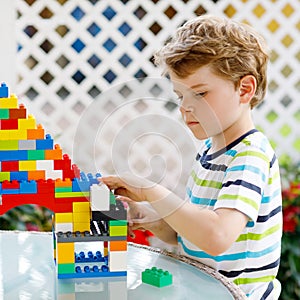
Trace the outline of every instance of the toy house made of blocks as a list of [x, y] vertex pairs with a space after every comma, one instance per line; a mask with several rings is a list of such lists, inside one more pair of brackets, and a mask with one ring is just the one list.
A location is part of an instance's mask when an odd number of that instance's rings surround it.
[[[31, 115], [27, 115], [25, 106], [18, 103], [17, 97], [9, 93], [7, 85], [2, 83], [0, 89], [0, 215], [17, 206], [27, 204], [35, 204], [43, 206], [53, 211], [53, 229], [54, 259], [56, 263], [58, 278], [108, 277], [113, 276], [126, 276], [127, 237], [127, 220], [126, 211], [121, 202], [115, 200], [114, 196], [106, 186], [98, 183], [99, 174], [94, 175], [81, 172], [77, 166], [71, 163], [71, 160], [67, 154], [63, 154], [59, 145], [55, 144], [50, 135], [45, 133], [44, 129], [41, 125], [37, 125], [35, 118]], [[89, 246], [96, 243], [101, 244], [101, 250], [89, 251]]]

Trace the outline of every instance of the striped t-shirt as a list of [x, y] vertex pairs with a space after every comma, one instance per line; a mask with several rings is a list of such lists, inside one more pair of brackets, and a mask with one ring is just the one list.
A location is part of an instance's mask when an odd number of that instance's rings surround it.
[[233, 208], [243, 213], [249, 217], [249, 221], [239, 237], [227, 251], [217, 256], [212, 256], [206, 253], [182, 237], [178, 236], [179, 247], [182, 253], [200, 261], [212, 267], [230, 279], [242, 289], [249, 298], [254, 300], [265, 299], [275, 299], [280, 291], [280, 284], [276, 278], [279, 265], [280, 258], [282, 227], [282, 209], [281, 188], [278, 162], [273, 150], [265, 136], [260, 132], [253, 129], [223, 149], [211, 154], [207, 154], [211, 146], [210, 139], [205, 142], [197, 155], [194, 166], [187, 184], [187, 196], [190, 202], [202, 207], [214, 210], [221, 208]]

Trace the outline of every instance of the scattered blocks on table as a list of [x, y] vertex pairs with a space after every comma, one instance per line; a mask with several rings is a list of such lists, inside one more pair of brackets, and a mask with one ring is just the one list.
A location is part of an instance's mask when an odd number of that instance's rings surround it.
[[172, 284], [172, 275], [167, 271], [162, 270], [155, 267], [150, 268], [152, 269], [146, 269], [146, 270], [142, 272], [142, 282], [145, 283], [158, 287], [162, 287], [167, 286]]

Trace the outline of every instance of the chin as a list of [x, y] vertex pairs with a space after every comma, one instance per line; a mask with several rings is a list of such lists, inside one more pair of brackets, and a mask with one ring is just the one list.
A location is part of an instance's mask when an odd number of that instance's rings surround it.
[[192, 131], [193, 134], [196, 139], [201, 140], [205, 140], [210, 137], [204, 132], [194, 131]]

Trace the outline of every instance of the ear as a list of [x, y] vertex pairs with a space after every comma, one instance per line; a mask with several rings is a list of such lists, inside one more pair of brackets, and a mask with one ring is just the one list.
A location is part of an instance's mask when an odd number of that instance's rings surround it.
[[257, 87], [256, 78], [252, 75], [245, 75], [240, 81], [239, 91], [240, 93], [240, 103], [247, 104], [245, 103], [250, 103], [250, 102], [254, 95]]

